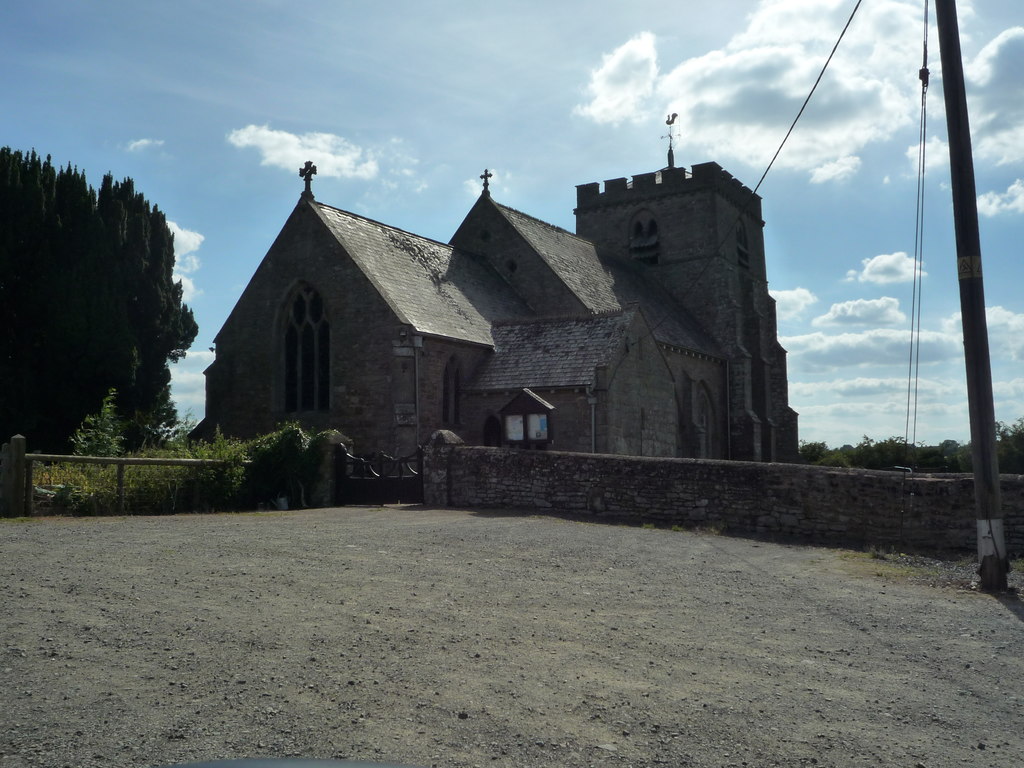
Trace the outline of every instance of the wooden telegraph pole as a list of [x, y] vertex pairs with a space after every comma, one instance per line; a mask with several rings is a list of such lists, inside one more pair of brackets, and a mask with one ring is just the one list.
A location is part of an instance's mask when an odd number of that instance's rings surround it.
[[957, 262], [964, 341], [975, 492], [979, 571], [982, 589], [996, 591], [1007, 589], [1008, 556], [1006, 551], [996, 450], [994, 405], [983, 284], [975, 179], [957, 15], [955, 0], [936, 0], [936, 17], [940, 49], [951, 168], [951, 181], [956, 239]]

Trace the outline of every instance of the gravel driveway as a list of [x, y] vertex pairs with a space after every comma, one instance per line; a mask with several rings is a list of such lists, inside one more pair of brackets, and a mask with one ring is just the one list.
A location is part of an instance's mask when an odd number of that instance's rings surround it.
[[332, 757], [439, 767], [714, 766], [1024, 766], [1024, 610], [1016, 597], [996, 597], [918, 580], [942, 581], [919, 569], [846, 551], [510, 514], [390, 506], [229, 515], [1, 522], [0, 766], [150, 766], [192, 760], [254, 756]]

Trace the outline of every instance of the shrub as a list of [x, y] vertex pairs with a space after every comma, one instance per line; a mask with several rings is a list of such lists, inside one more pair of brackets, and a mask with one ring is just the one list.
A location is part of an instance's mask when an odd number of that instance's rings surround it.
[[100, 412], [86, 416], [71, 438], [74, 454], [82, 456], [120, 456], [123, 451], [125, 426], [117, 414], [115, 402], [117, 393], [112, 387], [103, 399]]
[[291, 422], [280, 425], [277, 430], [254, 440], [249, 446], [250, 462], [246, 469], [245, 480], [248, 501], [252, 504], [266, 503], [283, 496], [288, 498], [293, 505], [305, 506], [307, 502], [307, 491], [312, 488], [318, 477], [321, 460], [321, 447], [326, 433], [309, 434], [303, 431], [299, 424]]

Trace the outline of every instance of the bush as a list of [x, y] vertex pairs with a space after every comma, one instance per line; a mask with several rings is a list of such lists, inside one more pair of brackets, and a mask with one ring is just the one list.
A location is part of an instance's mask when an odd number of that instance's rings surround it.
[[243, 505], [249, 446], [245, 442], [231, 438], [225, 438], [218, 428], [211, 443], [200, 442], [186, 445], [185, 451], [189, 458], [217, 460], [226, 463], [208, 468], [195, 469], [196, 494], [211, 511], [240, 509]]
[[267, 503], [282, 497], [287, 497], [292, 505], [305, 506], [307, 502], [307, 494], [318, 478], [321, 461], [321, 447], [327, 433], [307, 434], [296, 422], [282, 424], [276, 431], [255, 439], [249, 446], [250, 462], [246, 469], [246, 488], [248, 500], [251, 504]]
[[[125, 511], [131, 514], [168, 514], [197, 511], [223, 511], [254, 508], [286, 496], [294, 507], [307, 506], [310, 490], [319, 478], [325, 433], [308, 434], [296, 423], [287, 423], [271, 433], [247, 442], [216, 433], [212, 442], [190, 442], [186, 439], [169, 440], [163, 448], [153, 448], [135, 453], [134, 457], [206, 459], [222, 462], [210, 467], [129, 465], [124, 468]], [[57, 462], [36, 465], [34, 475], [35, 492], [40, 511], [49, 508], [58, 512], [78, 515], [119, 513], [116, 465]], [[83, 455], [114, 456], [119, 443], [108, 438], [116, 434], [116, 421], [112, 416], [114, 392], [110, 393], [101, 413], [87, 419], [77, 434]]]
[[123, 451], [125, 426], [117, 415], [115, 403], [117, 392], [112, 387], [103, 399], [100, 412], [86, 416], [71, 438], [74, 454], [81, 456], [120, 456]]

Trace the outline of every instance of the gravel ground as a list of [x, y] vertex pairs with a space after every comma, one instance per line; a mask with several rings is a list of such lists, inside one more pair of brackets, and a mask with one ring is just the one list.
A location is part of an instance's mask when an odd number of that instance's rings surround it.
[[529, 516], [391, 506], [233, 515], [10, 521], [0, 522], [0, 574], [2, 578], [0, 669], [0, 768], [35, 766], [143, 766], [249, 756], [339, 758], [438, 767], [715, 766], [1024, 766], [1024, 608], [1015, 595], [991, 596], [970, 590], [971, 566], [937, 561]]

